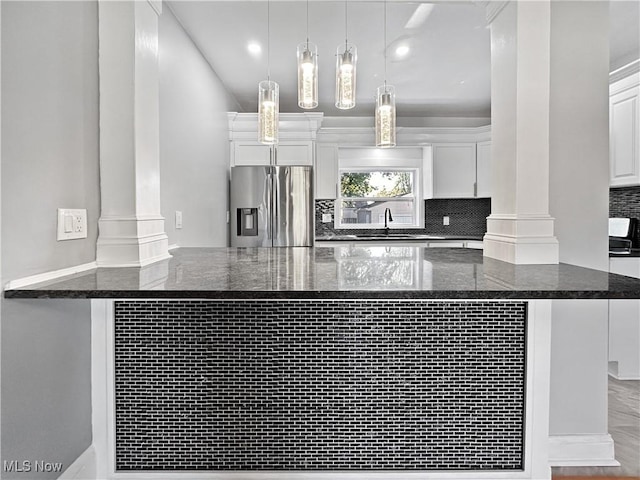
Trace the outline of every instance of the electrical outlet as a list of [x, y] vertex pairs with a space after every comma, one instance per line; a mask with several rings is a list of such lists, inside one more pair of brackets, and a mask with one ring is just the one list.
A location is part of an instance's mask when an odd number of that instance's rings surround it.
[[328, 223], [332, 222], [332, 214], [330, 213], [323, 213], [322, 216], [322, 222], [324, 223]]
[[183, 219], [182, 212], [180, 211], [175, 211], [175, 228], [178, 229], [182, 229], [183, 225]]
[[87, 213], [86, 209], [67, 209], [59, 208], [57, 211], [57, 241], [76, 239], [87, 238]]
[[450, 217], [448, 216], [443, 216], [443, 225], [447, 226], [450, 225]]
[[78, 234], [83, 233], [86, 238], [86, 213], [81, 214], [74, 214], [72, 217], [72, 221], [73, 231]]

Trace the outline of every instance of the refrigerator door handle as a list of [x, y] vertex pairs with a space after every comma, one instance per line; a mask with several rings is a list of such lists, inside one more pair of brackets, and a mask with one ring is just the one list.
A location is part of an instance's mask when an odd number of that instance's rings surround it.
[[279, 237], [280, 233], [280, 216], [279, 205], [280, 201], [279, 194], [279, 179], [276, 173], [274, 171], [272, 184], [273, 186], [273, 199], [272, 204], [273, 212], [272, 216], [273, 228], [273, 238], [275, 239]]
[[272, 239], [272, 230], [271, 213], [271, 209], [272, 201], [271, 203], [272, 193], [272, 181], [270, 173], [265, 176], [265, 179], [263, 205], [265, 205], [266, 215], [265, 214], [266, 222], [266, 229], [267, 239], [270, 240]]

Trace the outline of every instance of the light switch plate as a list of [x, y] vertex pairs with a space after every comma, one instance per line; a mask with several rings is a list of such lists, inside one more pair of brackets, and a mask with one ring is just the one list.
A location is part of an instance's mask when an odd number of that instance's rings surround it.
[[59, 208], [57, 211], [57, 241], [87, 238], [87, 213], [86, 209], [67, 209]]
[[182, 211], [175, 211], [175, 228], [178, 229], [182, 229], [183, 227], [183, 218]]
[[332, 222], [332, 214], [328, 213], [323, 213], [322, 216], [322, 222], [324, 223], [328, 223]]
[[450, 225], [450, 217], [448, 216], [443, 216], [443, 225], [447, 226]]

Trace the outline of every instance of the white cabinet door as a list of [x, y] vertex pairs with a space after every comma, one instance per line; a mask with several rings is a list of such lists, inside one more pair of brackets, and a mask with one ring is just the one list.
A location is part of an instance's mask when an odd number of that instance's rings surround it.
[[[281, 142], [275, 149], [275, 157], [274, 164], [279, 165], [313, 165], [313, 145], [311, 141], [302, 141], [300, 142]], [[242, 141], [233, 142], [234, 161], [233, 165], [237, 166], [246, 165], [252, 166], [257, 165], [262, 166], [266, 166], [270, 165], [271, 146], [262, 144], [258, 142]]]
[[271, 147], [257, 142], [232, 142], [233, 148], [233, 165], [237, 166], [270, 165], [270, 157]]
[[481, 198], [491, 197], [492, 192], [491, 187], [491, 141], [477, 143], [476, 160], [476, 197]]
[[335, 199], [337, 196], [338, 172], [338, 149], [337, 145], [330, 145], [316, 144], [315, 186], [315, 198], [320, 199]]
[[470, 143], [458, 144], [453, 143], [449, 144], [433, 144], [432, 148], [433, 156], [433, 198], [473, 198], [475, 193], [476, 167], [476, 143]]
[[276, 149], [276, 165], [313, 165], [313, 158], [312, 141], [302, 141], [298, 143], [292, 142], [281, 142]]
[[640, 185], [640, 107], [639, 103], [640, 93], [640, 86], [636, 86], [610, 96], [610, 186], [617, 186]]

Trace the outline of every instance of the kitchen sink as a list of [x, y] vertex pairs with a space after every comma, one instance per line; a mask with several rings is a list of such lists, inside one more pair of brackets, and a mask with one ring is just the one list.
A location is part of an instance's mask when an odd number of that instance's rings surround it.
[[395, 233], [391, 233], [387, 234], [383, 233], [369, 233], [365, 234], [359, 234], [355, 235], [356, 238], [365, 239], [415, 239], [419, 240], [426, 239], [444, 239], [445, 237], [436, 236], [421, 234]]
[[411, 238], [415, 238], [416, 236], [417, 235], [405, 234], [401, 234], [395, 233], [397, 234], [376, 234], [362, 235], [358, 235], [359, 238]]

